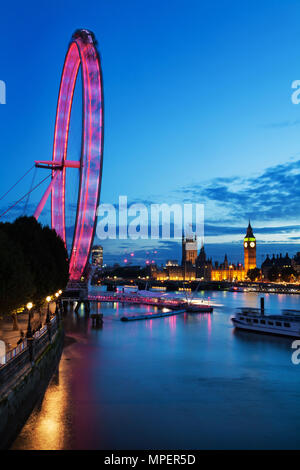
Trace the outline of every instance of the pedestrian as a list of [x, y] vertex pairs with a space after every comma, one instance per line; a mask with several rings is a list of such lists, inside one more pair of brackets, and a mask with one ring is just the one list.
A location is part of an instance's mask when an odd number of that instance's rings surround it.
[[24, 332], [22, 331], [20, 331], [20, 337], [17, 343], [17, 345], [18, 345], [24, 341]]

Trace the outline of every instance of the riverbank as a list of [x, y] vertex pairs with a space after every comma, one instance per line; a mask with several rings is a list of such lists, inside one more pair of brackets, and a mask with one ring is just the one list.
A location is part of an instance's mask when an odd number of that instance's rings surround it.
[[62, 352], [64, 339], [64, 329], [61, 323], [58, 325], [55, 318], [51, 325], [35, 343], [31, 353], [29, 345], [10, 361], [0, 368], [0, 449], [7, 449], [19, 433], [35, 406], [42, 398], [54, 372], [58, 366]]

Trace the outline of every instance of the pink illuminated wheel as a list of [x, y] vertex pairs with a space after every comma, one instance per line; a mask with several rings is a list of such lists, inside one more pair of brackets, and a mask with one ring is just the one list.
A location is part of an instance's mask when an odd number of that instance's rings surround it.
[[[103, 95], [102, 76], [100, 60], [93, 33], [87, 30], [79, 30], [74, 33], [66, 55], [62, 74], [57, 107], [53, 150], [51, 200], [51, 225], [66, 244], [65, 214], [65, 197], [66, 167], [78, 167], [80, 172], [80, 182], [77, 207], [76, 220], [70, 257], [70, 280], [76, 281], [80, 280], [88, 261], [96, 225], [96, 213], [100, 195], [103, 154]], [[83, 119], [81, 153], [80, 163], [67, 161], [67, 148], [70, 117], [74, 91], [77, 75], [81, 64], [83, 103]]]

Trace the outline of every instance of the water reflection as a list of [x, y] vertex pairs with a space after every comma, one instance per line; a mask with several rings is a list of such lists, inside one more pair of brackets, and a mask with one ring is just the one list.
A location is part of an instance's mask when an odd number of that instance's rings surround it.
[[[66, 387], [66, 382], [60, 383], [60, 374], [57, 370], [53, 376], [51, 383], [43, 400], [35, 409], [30, 418], [29, 422], [24, 428], [18, 439], [19, 447], [36, 450], [59, 449], [63, 449], [69, 434], [71, 428], [69, 423], [65, 421], [68, 403], [69, 391]], [[63, 370], [63, 362], [59, 367]]]
[[235, 338], [235, 340], [239, 341], [258, 345], [259, 344], [264, 344], [268, 346], [272, 345], [279, 348], [283, 348], [286, 350], [290, 350], [291, 346], [292, 339], [288, 337], [268, 335], [269, 334], [254, 334], [250, 332], [236, 329], [232, 328], [232, 334]]
[[[213, 314], [185, 314], [169, 317], [124, 323], [120, 321], [121, 316], [156, 311], [155, 307], [108, 303], [94, 303], [90, 311], [104, 314], [104, 324], [101, 330], [91, 329], [91, 319], [80, 310], [78, 315], [70, 313], [65, 317], [67, 346], [64, 350], [59, 369], [59, 376], [54, 376], [40, 407], [36, 408], [13, 446], [14, 449], [86, 449], [179, 448], [183, 449], [200, 448], [208, 449], [221, 448], [300, 448], [299, 428], [300, 418], [299, 366], [294, 366], [291, 361], [291, 339], [233, 330], [230, 319], [236, 308], [246, 306], [258, 307], [260, 295], [252, 293], [209, 292], [211, 299], [224, 307], [215, 308]], [[297, 308], [299, 297], [293, 296], [264, 295], [266, 309], [277, 313], [282, 308]], [[202, 292], [198, 296], [207, 298], [208, 293]]]

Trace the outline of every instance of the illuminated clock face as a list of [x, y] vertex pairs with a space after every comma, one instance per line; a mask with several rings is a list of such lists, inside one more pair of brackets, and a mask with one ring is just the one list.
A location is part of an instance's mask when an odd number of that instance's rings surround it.
[[255, 247], [255, 242], [251, 241], [253, 242], [250, 242], [250, 247], [253, 248]]
[[247, 248], [248, 244], [247, 242], [244, 242], [244, 247]]

